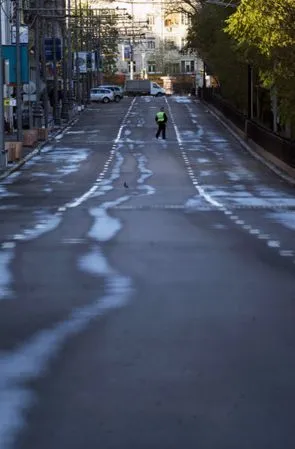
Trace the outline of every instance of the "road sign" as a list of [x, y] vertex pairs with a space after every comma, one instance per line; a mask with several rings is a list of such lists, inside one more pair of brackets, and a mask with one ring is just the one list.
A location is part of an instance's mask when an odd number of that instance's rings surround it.
[[30, 81], [30, 82], [23, 85], [23, 92], [24, 90], [25, 94], [30, 94], [28, 95], [35, 93], [36, 91], [36, 84], [32, 81]]
[[[21, 25], [20, 27], [19, 40], [20, 44], [28, 44], [29, 40], [29, 31], [28, 26], [24, 25]], [[11, 42], [12, 44], [16, 44], [16, 26], [14, 25], [12, 25], [11, 30]]]
[[[52, 38], [44, 38], [44, 49], [46, 61], [53, 61], [54, 59], [54, 39]], [[56, 61], [60, 61], [62, 57], [62, 52], [61, 39], [59, 38], [55, 38], [55, 47]]]
[[5, 98], [4, 101], [4, 106], [16, 106], [16, 99], [14, 98]]

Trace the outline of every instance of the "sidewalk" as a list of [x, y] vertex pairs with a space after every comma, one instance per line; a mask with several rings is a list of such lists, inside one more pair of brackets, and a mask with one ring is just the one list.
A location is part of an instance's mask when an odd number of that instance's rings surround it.
[[292, 186], [295, 186], [295, 169], [291, 167], [284, 162], [273, 155], [264, 148], [255, 143], [252, 139], [247, 138], [246, 134], [242, 131], [219, 111], [217, 108], [203, 100], [197, 99], [196, 100], [200, 101], [207, 109], [209, 113], [213, 116], [236, 138], [244, 149], [248, 151], [251, 155], [262, 163]]
[[[19, 161], [11, 164], [7, 164], [6, 168], [4, 170], [0, 170], [0, 181], [5, 180], [8, 176], [17, 171], [28, 161], [34, 157], [35, 155], [40, 154], [42, 148], [46, 146], [51, 141], [59, 134], [63, 132], [67, 127], [72, 125], [77, 119], [80, 114], [77, 109], [73, 111], [73, 115], [71, 119], [67, 121], [62, 120], [62, 124], [59, 126], [54, 126], [49, 129], [48, 138], [47, 140], [39, 142], [34, 147], [30, 147], [22, 146], [22, 159]], [[5, 134], [5, 142], [16, 140], [16, 132], [11, 134]]]

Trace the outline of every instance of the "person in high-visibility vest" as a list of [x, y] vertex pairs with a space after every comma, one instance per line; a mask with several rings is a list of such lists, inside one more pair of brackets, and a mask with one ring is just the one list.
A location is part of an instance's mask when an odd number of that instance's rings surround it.
[[157, 140], [162, 132], [162, 139], [166, 140], [166, 124], [168, 120], [167, 116], [164, 110], [164, 106], [163, 108], [162, 106], [159, 112], [158, 111], [155, 117], [156, 122], [158, 125], [158, 129], [156, 135]]

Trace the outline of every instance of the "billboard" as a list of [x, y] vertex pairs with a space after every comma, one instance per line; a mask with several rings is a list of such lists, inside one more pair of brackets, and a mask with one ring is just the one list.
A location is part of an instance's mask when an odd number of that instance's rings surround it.
[[76, 52], [74, 53], [73, 54], [73, 68], [75, 73], [76, 71], [76, 65], [78, 62], [79, 69], [79, 73], [81, 74], [93, 71], [95, 71], [97, 68], [98, 57], [97, 52]]

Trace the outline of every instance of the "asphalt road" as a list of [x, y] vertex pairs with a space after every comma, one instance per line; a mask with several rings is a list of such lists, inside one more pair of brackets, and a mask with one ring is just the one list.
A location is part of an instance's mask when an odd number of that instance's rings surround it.
[[[294, 190], [248, 154], [202, 105], [184, 97], [152, 98], [123, 99], [120, 104], [90, 106], [76, 123], [21, 170], [0, 185], [0, 449], [294, 449], [295, 445], [295, 276], [295, 199]], [[156, 140], [154, 114], [164, 104], [169, 118], [166, 141]]]

